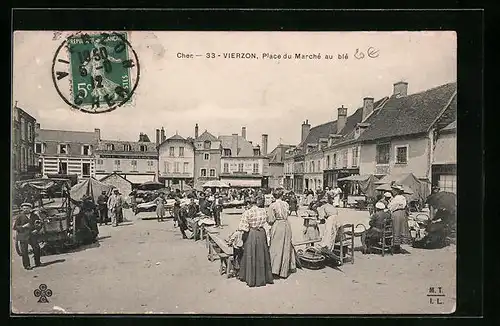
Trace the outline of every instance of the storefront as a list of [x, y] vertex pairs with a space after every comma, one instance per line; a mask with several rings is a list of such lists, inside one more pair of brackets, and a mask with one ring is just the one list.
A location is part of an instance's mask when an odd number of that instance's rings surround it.
[[326, 188], [327, 186], [331, 188], [337, 185], [337, 181], [338, 179], [347, 177], [352, 175], [356, 175], [359, 174], [359, 168], [354, 168], [350, 169], [344, 168], [346, 169], [337, 169], [325, 170], [323, 175], [324, 185]]
[[260, 177], [256, 178], [234, 178], [225, 177], [221, 176], [221, 181], [225, 183], [231, 187], [232, 188], [259, 188], [263, 187], [263, 178]]
[[432, 186], [436, 186], [440, 188], [440, 191], [446, 191], [456, 193], [457, 182], [456, 173], [456, 164], [434, 164], [432, 167]]
[[304, 189], [303, 187], [304, 177], [301, 173], [300, 175], [294, 175], [293, 178], [293, 191], [296, 193], [303, 193]]

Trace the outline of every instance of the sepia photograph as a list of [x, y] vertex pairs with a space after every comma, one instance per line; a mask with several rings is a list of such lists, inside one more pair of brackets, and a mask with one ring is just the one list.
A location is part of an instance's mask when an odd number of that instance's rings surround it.
[[332, 32], [156, 31], [122, 30], [16, 30], [13, 34], [12, 88], [10, 301], [12, 314], [387, 314], [453, 314], [457, 308], [457, 237], [456, 225], [457, 205], [457, 34], [453, 31], [340, 31]]

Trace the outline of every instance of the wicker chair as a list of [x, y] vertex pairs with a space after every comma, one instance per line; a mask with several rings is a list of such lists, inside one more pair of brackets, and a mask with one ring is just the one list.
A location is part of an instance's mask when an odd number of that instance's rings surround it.
[[345, 224], [339, 228], [335, 241], [334, 245], [331, 251], [332, 255], [339, 261], [340, 265], [343, 265], [346, 261], [350, 261], [354, 265], [354, 241], [355, 235], [354, 228], [354, 224]]

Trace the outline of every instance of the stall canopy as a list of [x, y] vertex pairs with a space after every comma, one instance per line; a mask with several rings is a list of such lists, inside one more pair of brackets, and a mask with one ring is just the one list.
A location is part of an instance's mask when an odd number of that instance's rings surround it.
[[410, 201], [419, 200], [423, 203], [429, 194], [429, 186], [427, 182], [419, 180], [415, 175], [411, 173], [401, 174], [388, 175], [375, 182], [376, 185], [388, 184], [387, 185], [395, 184], [399, 184], [405, 186], [409, 188], [413, 191], [413, 195], [408, 195]]
[[338, 181], [349, 181], [357, 183], [359, 185], [359, 189], [368, 197], [375, 197], [375, 190], [377, 178], [373, 175], [369, 174], [371, 175], [354, 175], [347, 177], [338, 179]]
[[203, 188], [229, 188], [229, 185], [221, 181], [217, 180], [213, 180], [206, 182], [203, 186]]
[[93, 199], [96, 204], [99, 196], [104, 190], [109, 196], [113, 187], [109, 185], [103, 183], [93, 178], [89, 178], [82, 182], [77, 184], [72, 187], [70, 193], [71, 199], [77, 201], [81, 201], [85, 195], [90, 195]]

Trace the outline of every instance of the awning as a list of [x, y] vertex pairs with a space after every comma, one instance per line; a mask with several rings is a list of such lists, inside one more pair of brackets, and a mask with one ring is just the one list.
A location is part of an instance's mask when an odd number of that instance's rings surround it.
[[232, 187], [249, 187], [247, 188], [256, 187], [260, 187], [262, 186], [262, 182], [260, 178], [258, 179], [247, 179], [249, 178], [235, 179], [225, 178], [221, 180]]
[[364, 181], [370, 178], [371, 175], [354, 175], [347, 177], [338, 179], [337, 181]]
[[134, 184], [142, 184], [149, 181], [154, 181], [154, 175], [126, 175], [123, 177], [129, 181]]

